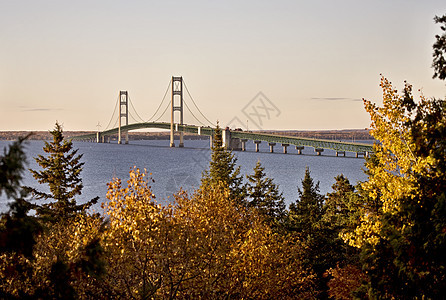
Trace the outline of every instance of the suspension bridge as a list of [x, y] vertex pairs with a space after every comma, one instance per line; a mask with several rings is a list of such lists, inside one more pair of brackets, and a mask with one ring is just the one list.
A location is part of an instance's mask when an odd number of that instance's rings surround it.
[[[162, 100], [157, 109], [150, 119], [145, 122], [138, 114], [131, 101], [127, 91], [120, 91], [113, 114], [105, 130], [90, 134], [71, 137], [72, 140], [89, 141], [100, 143], [110, 142], [112, 138], [117, 137], [118, 144], [129, 143], [128, 132], [143, 129], [159, 129], [170, 130], [170, 147], [175, 147], [175, 134], [179, 135], [178, 147], [184, 147], [184, 133], [209, 136], [211, 143], [216, 127], [213, 123], [209, 121], [196, 104], [186, 86], [182, 77], [172, 77]], [[288, 153], [288, 147], [294, 146], [298, 154], [302, 154], [303, 147], [312, 147], [318, 156], [326, 149], [334, 150], [337, 156], [345, 156], [345, 152], [353, 152], [357, 157], [362, 156], [366, 157], [373, 151], [373, 147], [369, 144], [318, 139], [260, 133], [238, 129], [222, 128], [222, 135], [225, 148], [232, 150], [246, 151], [246, 143], [252, 141], [255, 145], [255, 151], [259, 153], [260, 143], [265, 142], [269, 144], [270, 152], [274, 152], [274, 146], [281, 146], [284, 153]], [[184, 89], [195, 108], [205, 121], [205, 124], [195, 115], [185, 100]], [[191, 115], [199, 125], [184, 124], [184, 106]], [[170, 122], [159, 121], [170, 108]], [[167, 95], [170, 89], [171, 94], [170, 101], [165, 105]], [[129, 125], [129, 116], [135, 122]], [[129, 103], [135, 114], [134, 116], [129, 108]], [[161, 107], [165, 107], [163, 112], [159, 114]], [[118, 107], [117, 119], [115, 118]], [[114, 119], [115, 123], [111, 126]]]

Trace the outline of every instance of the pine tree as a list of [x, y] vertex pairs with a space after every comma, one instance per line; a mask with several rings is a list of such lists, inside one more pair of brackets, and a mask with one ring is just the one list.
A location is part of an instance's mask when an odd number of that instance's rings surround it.
[[72, 142], [68, 140], [64, 140], [63, 131], [60, 125], [56, 122], [55, 129], [51, 132], [53, 139], [52, 143], [45, 142], [43, 149], [49, 156], [39, 155], [35, 160], [43, 170], [39, 171], [34, 170], [30, 170], [36, 180], [41, 184], [48, 184], [50, 193], [41, 192], [34, 188], [28, 188], [37, 199], [50, 200], [51, 198], [55, 202], [45, 203], [39, 206], [36, 210], [39, 215], [58, 219], [74, 216], [78, 212], [86, 211], [92, 205], [96, 203], [99, 197], [93, 199], [84, 204], [77, 205], [75, 197], [80, 195], [83, 187], [80, 175], [84, 163], [80, 161], [83, 154], [77, 154], [78, 150], [73, 150], [73, 146]]
[[446, 14], [442, 16], [435, 16], [434, 20], [436, 24], [437, 23], [441, 24], [440, 27], [443, 32], [441, 35], [435, 35], [436, 40], [433, 46], [434, 53], [433, 54], [433, 62], [432, 66], [434, 69], [434, 73], [433, 78], [438, 78], [442, 80], [446, 80]]
[[312, 235], [318, 227], [323, 214], [323, 208], [324, 196], [319, 193], [319, 181], [315, 184], [312, 178], [308, 166], [305, 172], [305, 176], [302, 182], [302, 190], [298, 187], [299, 200], [290, 204], [289, 213], [289, 225], [291, 226], [291, 230], [299, 232], [305, 235]]
[[245, 204], [246, 189], [243, 183], [243, 179], [240, 173], [240, 167], [235, 165], [237, 160], [232, 152], [224, 148], [222, 136], [222, 131], [218, 124], [217, 125], [213, 138], [212, 152], [211, 159], [209, 166], [209, 170], [204, 171], [202, 175], [202, 185], [223, 183], [223, 185], [229, 188], [232, 197], [238, 204]]
[[265, 216], [267, 223], [274, 227], [283, 224], [285, 215], [285, 205], [283, 196], [276, 185], [271, 178], [267, 178], [264, 169], [259, 160], [254, 169], [254, 175], [247, 175], [248, 182], [247, 186], [248, 206], [257, 208], [261, 214]]
[[295, 203], [291, 203], [290, 205], [287, 223], [288, 230], [301, 236], [303, 242], [307, 250], [305, 264], [315, 272], [317, 277], [316, 282], [319, 293], [318, 298], [323, 299], [327, 298], [327, 284], [328, 280], [323, 276], [327, 269], [331, 267], [330, 248], [330, 234], [322, 221], [323, 213], [324, 196], [319, 193], [319, 181], [315, 184], [312, 178], [308, 166], [305, 171], [305, 176], [302, 182], [302, 190], [298, 188], [299, 199]]
[[4, 192], [7, 198], [13, 200], [9, 205], [10, 209], [8, 213], [4, 213], [1, 217], [0, 222], [0, 252], [6, 252], [22, 254], [30, 259], [32, 255], [33, 248], [36, 242], [35, 237], [42, 229], [37, 220], [28, 214], [33, 205], [26, 200], [26, 193], [20, 186], [25, 168], [26, 156], [23, 149], [23, 143], [30, 135], [20, 139], [9, 146], [8, 151], [4, 150], [4, 155], [0, 157], [0, 195]]

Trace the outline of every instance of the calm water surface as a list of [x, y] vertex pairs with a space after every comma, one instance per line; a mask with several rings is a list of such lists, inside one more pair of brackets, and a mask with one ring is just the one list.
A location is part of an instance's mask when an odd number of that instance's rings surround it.
[[[170, 148], [168, 140], [132, 141], [126, 145], [119, 145], [115, 143], [101, 144], [82, 142], [73, 142], [75, 148], [79, 148], [79, 153], [83, 153], [82, 159], [85, 163], [82, 175], [84, 187], [83, 193], [79, 198], [79, 202], [83, 202], [96, 196], [100, 196], [100, 201], [106, 201], [107, 184], [114, 177], [120, 178], [124, 181], [128, 179], [128, 172], [134, 166], [142, 169], [146, 168], [156, 182], [151, 185], [158, 201], [163, 202], [168, 201], [172, 194], [181, 188], [190, 191], [199, 186], [201, 174], [208, 166], [211, 154], [208, 140], [185, 140], [185, 148]], [[257, 161], [260, 160], [268, 177], [272, 177], [283, 193], [287, 204], [297, 200], [297, 188], [301, 186], [301, 182], [307, 165], [315, 182], [320, 181], [320, 191], [324, 194], [331, 191], [331, 187], [335, 181], [334, 177], [342, 173], [353, 183], [365, 180], [366, 176], [363, 171], [364, 165], [364, 158], [355, 158], [353, 153], [347, 153], [347, 157], [335, 157], [335, 151], [325, 150], [322, 156], [316, 156], [312, 148], [305, 148], [302, 155], [298, 155], [294, 147], [288, 147], [288, 154], [283, 154], [281, 145], [275, 147], [275, 153], [269, 153], [269, 146], [265, 143], [260, 144], [260, 152], [254, 152], [255, 147], [253, 142], [247, 142], [247, 152], [234, 152], [242, 174], [252, 174]], [[29, 141], [26, 146], [29, 168], [38, 169], [33, 157], [44, 153], [42, 149], [44, 141]], [[26, 172], [23, 184], [46, 190], [38, 185], [29, 172]], [[3, 194], [0, 198], [0, 210], [5, 212], [7, 201]], [[0, 149], [8, 145], [9, 141], [0, 141]]]

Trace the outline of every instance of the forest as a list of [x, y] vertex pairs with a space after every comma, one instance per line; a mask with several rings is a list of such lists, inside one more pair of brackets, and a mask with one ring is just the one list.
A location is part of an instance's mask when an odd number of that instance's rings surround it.
[[[409, 82], [399, 91], [383, 76], [380, 84], [383, 92], [382, 107], [366, 99], [363, 104], [371, 119], [371, 134], [378, 142], [374, 144], [374, 153], [365, 163], [367, 180], [353, 185], [340, 173], [330, 193], [322, 195], [308, 168], [299, 186], [298, 197], [288, 208], [273, 178], [267, 178], [266, 171], [259, 161], [250, 176], [242, 178], [235, 155], [223, 148], [220, 129], [216, 129], [209, 166], [202, 174], [200, 187], [191, 194], [179, 190], [170, 204], [159, 204], [151, 189], [152, 178], [149, 170], [131, 169], [127, 182], [117, 178], [110, 179], [102, 213], [93, 213], [89, 209], [99, 198], [83, 203], [76, 202], [82, 190], [82, 156], [65, 137], [59, 124], [51, 131], [52, 141], [44, 143], [44, 154], [34, 158], [41, 169], [30, 171], [39, 183], [48, 186], [49, 193], [21, 185], [26, 159], [24, 148], [28, 136], [22, 137], [8, 147], [0, 157], [0, 192], [10, 199], [10, 210], [0, 217], [0, 298], [9, 299], [300, 299], [442, 299], [446, 293], [446, 104], [444, 100], [425, 98], [415, 99]], [[446, 35], [442, 35], [434, 46], [434, 77], [446, 79]], [[434, 18], [446, 33], [446, 16]]]

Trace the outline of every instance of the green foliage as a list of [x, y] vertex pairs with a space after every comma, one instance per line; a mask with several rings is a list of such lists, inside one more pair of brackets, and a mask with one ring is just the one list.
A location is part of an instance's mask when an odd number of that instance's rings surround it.
[[35, 236], [40, 233], [42, 228], [35, 218], [28, 215], [29, 210], [33, 208], [32, 204], [25, 200], [26, 194], [22, 189], [20, 185], [25, 168], [26, 156], [23, 149], [23, 143], [29, 136], [22, 138], [10, 145], [8, 151], [4, 150], [4, 155], [0, 157], [0, 196], [4, 191], [8, 199], [14, 200], [9, 204], [10, 211], [2, 215], [0, 222], [0, 252], [18, 253], [30, 258], [35, 244]]
[[440, 27], [443, 32], [441, 35], [435, 35], [436, 41], [433, 45], [433, 51], [434, 49], [433, 58], [433, 62], [432, 66], [434, 69], [434, 73], [433, 78], [438, 78], [442, 80], [446, 80], [446, 21], [446, 14], [440, 17], [437, 16], [434, 18], [435, 22], [441, 24]]
[[78, 150], [73, 150], [72, 142], [68, 140], [64, 140], [62, 128], [57, 122], [55, 128], [51, 133], [53, 137], [52, 143], [45, 142], [44, 151], [49, 155], [46, 157], [40, 154], [35, 160], [43, 170], [40, 171], [30, 170], [36, 180], [41, 184], [48, 184], [50, 193], [41, 192], [33, 188], [28, 188], [37, 199], [54, 200], [54, 202], [44, 203], [37, 208], [38, 215], [56, 219], [65, 218], [74, 216], [78, 212], [85, 211], [92, 205], [97, 203], [98, 197], [95, 198], [82, 205], [77, 205], [75, 197], [80, 195], [83, 187], [80, 175], [84, 163], [80, 161], [83, 154], [77, 154]]
[[0, 194], [5, 193], [8, 198], [12, 198], [16, 197], [20, 195], [20, 183], [22, 179], [23, 173], [25, 169], [24, 165], [26, 161], [26, 156], [23, 149], [23, 143], [29, 136], [22, 138], [8, 146], [8, 150], [4, 149], [4, 154], [0, 158]]
[[291, 203], [289, 209], [289, 223], [291, 231], [296, 231], [300, 233], [304, 236], [312, 236], [318, 229], [323, 213], [323, 208], [324, 196], [319, 193], [319, 182], [315, 184], [310, 174], [308, 166], [305, 171], [305, 176], [302, 182], [302, 190], [298, 188], [299, 199], [295, 203]]
[[214, 134], [213, 140], [211, 160], [209, 166], [209, 170], [204, 171], [202, 175], [202, 185], [207, 185], [212, 184], [217, 185], [220, 183], [229, 188], [233, 199], [240, 204], [244, 204], [245, 202], [246, 189], [243, 184], [243, 178], [240, 174], [240, 167], [236, 167], [237, 160], [232, 152], [224, 148], [222, 136], [222, 131], [218, 124]]
[[266, 175], [260, 161], [258, 161], [254, 169], [254, 175], [247, 175], [248, 182], [247, 187], [248, 207], [255, 207], [265, 218], [268, 224], [273, 227], [277, 227], [283, 225], [286, 213], [286, 209], [283, 196], [278, 187], [273, 181], [273, 179], [266, 177]]

